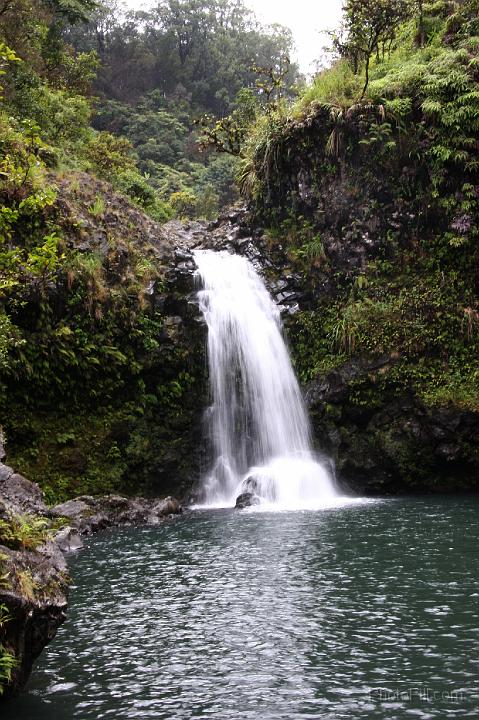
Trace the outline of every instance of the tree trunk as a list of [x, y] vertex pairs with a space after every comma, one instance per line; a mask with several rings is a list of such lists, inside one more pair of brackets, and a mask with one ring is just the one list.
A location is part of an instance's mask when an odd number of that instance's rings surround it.
[[362, 99], [363, 99], [367, 89], [369, 82], [369, 74], [370, 58], [371, 56], [369, 52], [366, 56], [365, 67], [365, 83], [362, 91], [361, 98]]
[[424, 19], [424, 15], [423, 0], [418, 0], [418, 9], [419, 13], [418, 22], [418, 27], [417, 42], [420, 47], [424, 47], [425, 43], [425, 34]]

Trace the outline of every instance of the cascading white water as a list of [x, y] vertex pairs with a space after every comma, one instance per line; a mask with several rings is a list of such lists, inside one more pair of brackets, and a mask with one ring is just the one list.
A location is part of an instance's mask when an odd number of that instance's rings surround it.
[[309, 423], [299, 387], [281, 331], [280, 313], [252, 265], [243, 257], [223, 252], [203, 250], [194, 253], [203, 288], [198, 294], [200, 307], [208, 327], [208, 355], [212, 402], [207, 418], [215, 459], [213, 466], [203, 481], [203, 500], [206, 505], [223, 506], [234, 505], [237, 496], [245, 492], [253, 492], [262, 502], [292, 509], [319, 507], [331, 504], [337, 494], [327, 470], [314, 459], [311, 448]]

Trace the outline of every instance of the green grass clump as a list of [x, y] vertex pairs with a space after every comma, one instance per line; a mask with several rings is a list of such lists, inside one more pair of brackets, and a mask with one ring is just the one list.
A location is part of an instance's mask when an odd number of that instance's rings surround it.
[[338, 60], [333, 66], [322, 71], [314, 78], [311, 85], [307, 87], [293, 108], [292, 117], [300, 117], [313, 104], [328, 104], [340, 106], [349, 106], [358, 101], [361, 95], [362, 83], [360, 76], [354, 73], [349, 64], [344, 60]]

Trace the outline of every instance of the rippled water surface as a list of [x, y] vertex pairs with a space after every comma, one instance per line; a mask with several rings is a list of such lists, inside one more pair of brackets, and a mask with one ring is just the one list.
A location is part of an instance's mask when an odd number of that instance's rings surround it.
[[159, 528], [111, 532], [91, 540], [88, 548], [70, 561], [74, 581], [69, 618], [39, 662], [25, 695], [7, 706], [4, 720], [62, 720], [99, 718], [257, 720], [396, 718], [478, 718], [479, 594], [478, 584], [479, 502], [473, 498], [397, 500], [359, 504], [319, 512], [273, 513], [214, 511], [192, 513]]

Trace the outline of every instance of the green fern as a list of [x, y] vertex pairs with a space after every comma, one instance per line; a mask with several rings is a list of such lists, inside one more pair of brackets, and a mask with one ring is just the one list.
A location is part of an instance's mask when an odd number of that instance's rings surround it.
[[46, 541], [48, 534], [48, 521], [44, 518], [28, 515], [13, 515], [7, 520], [0, 520], [0, 543], [12, 549], [22, 549], [33, 550]]

